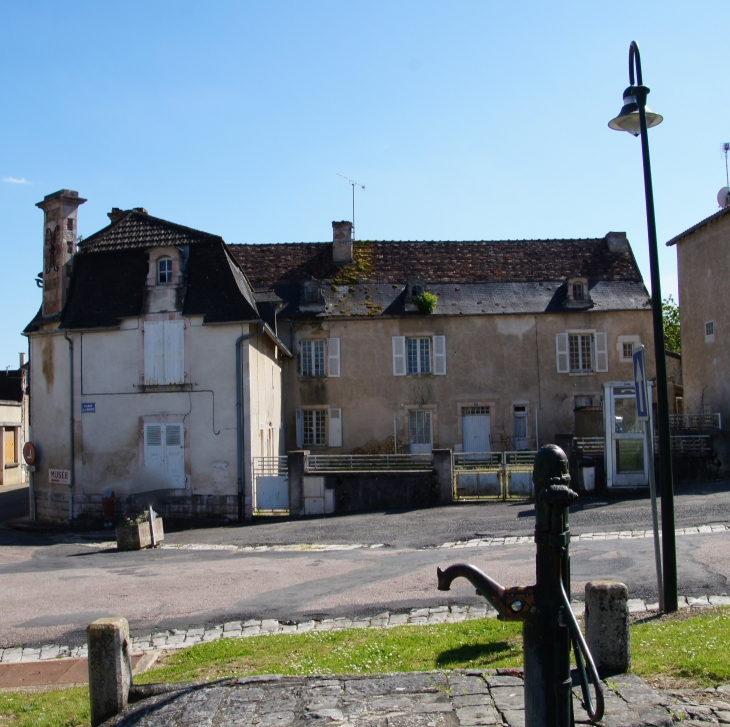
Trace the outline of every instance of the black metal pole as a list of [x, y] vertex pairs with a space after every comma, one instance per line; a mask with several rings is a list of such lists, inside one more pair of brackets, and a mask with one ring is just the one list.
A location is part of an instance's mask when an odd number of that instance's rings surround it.
[[[662, 544], [664, 587], [664, 611], [668, 613], [678, 611], [676, 546], [675, 537], [675, 520], [670, 426], [661, 291], [653, 194], [645, 107], [648, 88], [639, 84], [636, 88], [636, 95], [639, 111], [649, 245], [651, 286], [656, 374], [657, 378], [657, 409], [659, 436], [659, 471], [661, 487]], [[640, 65], [637, 80], [641, 83]], [[638, 57], [638, 47], [635, 52]]]

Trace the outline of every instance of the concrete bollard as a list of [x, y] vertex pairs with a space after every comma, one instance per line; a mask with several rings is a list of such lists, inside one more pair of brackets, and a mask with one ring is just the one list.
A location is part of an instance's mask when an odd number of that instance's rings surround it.
[[585, 638], [600, 676], [629, 672], [631, 661], [630, 623], [628, 605], [628, 589], [623, 583], [604, 580], [588, 582], [585, 587]]
[[99, 618], [87, 627], [89, 689], [92, 727], [96, 726], [124, 710], [127, 705], [129, 691], [132, 682], [129, 634], [129, 625], [126, 618]]

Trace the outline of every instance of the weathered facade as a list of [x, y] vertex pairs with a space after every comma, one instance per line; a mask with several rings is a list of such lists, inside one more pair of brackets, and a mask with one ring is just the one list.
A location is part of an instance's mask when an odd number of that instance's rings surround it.
[[133, 510], [152, 502], [163, 514], [185, 516], [252, 517], [252, 457], [282, 453], [280, 380], [282, 360], [289, 355], [256, 303], [252, 289], [221, 238], [150, 217], [143, 209], [111, 211], [111, 224], [75, 247], [75, 239], [51, 256], [49, 247], [61, 231], [71, 230], [69, 212], [79, 195], [64, 189], [38, 204], [44, 211], [45, 266], [43, 306], [25, 332], [30, 340], [30, 371], [34, 389], [31, 404], [32, 435], [39, 454], [34, 478], [38, 519], [56, 521], [100, 514], [104, 490], [114, 490], [119, 510]]
[[25, 354], [21, 353], [19, 369], [0, 371], [0, 464], [0, 487], [21, 484], [27, 480], [27, 474], [22, 465], [22, 450], [28, 436], [28, 404], [27, 365], [25, 361]]
[[[350, 242], [347, 223], [334, 223], [334, 243], [229, 246], [255, 288], [282, 300], [279, 318], [290, 325], [289, 345], [298, 358], [284, 366], [283, 403], [287, 445], [325, 453], [349, 453], [371, 442], [369, 451], [393, 451], [396, 437], [399, 452], [424, 452], [439, 447], [467, 451], [534, 449], [564, 433], [575, 432], [575, 409], [601, 405], [605, 381], [632, 381], [632, 347], [646, 343], [649, 370], [653, 376], [652, 318], [648, 296], [625, 234], [612, 233], [600, 239], [473, 242]], [[419, 312], [417, 296], [428, 291], [439, 299], [431, 314]]]

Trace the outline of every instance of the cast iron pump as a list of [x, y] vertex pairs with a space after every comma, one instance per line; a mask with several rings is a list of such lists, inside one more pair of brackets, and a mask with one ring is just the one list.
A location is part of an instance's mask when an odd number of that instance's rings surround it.
[[[584, 707], [593, 722], [601, 721], [604, 711], [603, 692], [594, 663], [574, 615], [567, 595], [570, 591], [569, 528], [569, 506], [577, 501], [578, 494], [571, 489], [567, 456], [557, 445], [545, 445], [536, 455], [533, 472], [535, 499], [536, 582], [534, 586], [505, 588], [474, 566], [461, 563], [437, 570], [439, 590], [448, 590], [454, 578], [464, 577], [495, 607], [502, 621], [523, 621], [525, 727], [570, 727], [574, 725], [570, 652], [572, 642], [582, 691]], [[591, 696], [586, 671], [586, 664], [595, 690], [595, 703]]]

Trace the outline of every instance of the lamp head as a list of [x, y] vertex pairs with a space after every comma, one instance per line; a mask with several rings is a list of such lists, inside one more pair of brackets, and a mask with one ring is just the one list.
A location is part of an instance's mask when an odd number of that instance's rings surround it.
[[609, 128], [620, 131], [625, 131], [639, 137], [640, 131], [639, 102], [643, 101], [646, 117], [647, 129], [657, 125], [663, 121], [663, 117], [651, 111], [645, 102], [649, 89], [644, 86], [635, 86], [631, 85], [625, 90], [623, 96], [623, 106], [617, 117], [611, 120], [608, 124]]

